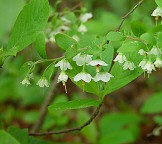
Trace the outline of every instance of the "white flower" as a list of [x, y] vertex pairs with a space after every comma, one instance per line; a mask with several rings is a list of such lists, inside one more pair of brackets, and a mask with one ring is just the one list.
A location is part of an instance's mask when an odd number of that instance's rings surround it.
[[108, 82], [110, 79], [111, 78], [115, 77], [110, 74], [111, 73], [105, 72], [99, 72], [101, 73], [97, 73], [95, 77], [92, 79], [96, 82], [100, 81], [100, 80], [104, 82]]
[[72, 22], [70, 20], [65, 17], [61, 17], [61, 20], [65, 22], [65, 24], [70, 24]]
[[123, 68], [124, 70], [129, 69], [130, 70], [134, 70], [136, 67], [133, 62], [127, 61], [126, 61], [123, 66]]
[[87, 65], [95, 66], [99, 65], [104, 66], [108, 66], [108, 64], [103, 61], [99, 59], [94, 60], [90, 61]]
[[152, 12], [151, 16], [158, 17], [158, 16], [162, 17], [162, 8], [158, 7], [153, 11], [153, 14]]
[[147, 62], [147, 61], [148, 60], [144, 59], [139, 63], [139, 68], [140, 66], [143, 70], [145, 66]]
[[96, 72], [99, 72], [100, 70], [100, 66], [108, 66], [108, 64], [103, 61], [99, 59], [94, 60], [90, 61], [87, 65], [96, 66]]
[[147, 52], [142, 49], [140, 49], [138, 53], [141, 55], [145, 55], [146, 53]]
[[23, 85], [27, 86], [31, 84], [28, 78], [27, 77], [20, 83]]
[[70, 29], [70, 27], [63, 25], [59, 27], [58, 27], [56, 31], [56, 34], [60, 32], [69, 31]]
[[78, 32], [84, 33], [87, 32], [87, 27], [85, 25], [81, 24], [78, 29]]
[[79, 73], [74, 77], [74, 81], [77, 82], [81, 80], [88, 83], [91, 81], [92, 77], [89, 73], [85, 72], [81, 72]]
[[147, 61], [147, 62], [143, 69], [147, 71], [148, 75], [149, 74], [153, 71], [152, 70], [156, 71], [154, 65], [151, 61]]
[[114, 62], [124, 63], [124, 61], [127, 61], [126, 56], [124, 55], [125, 54], [119, 53], [114, 60]]
[[44, 86], [49, 87], [49, 84], [47, 79], [45, 78], [47, 77], [42, 77], [37, 83], [36, 85], [39, 85], [39, 87], [46, 87]]
[[155, 66], [159, 68], [161, 68], [162, 66], [162, 60], [158, 57], [157, 57], [155, 62], [154, 63]]
[[65, 83], [65, 81], [66, 83], [68, 79], [68, 75], [63, 71], [61, 71], [60, 75], [59, 75], [57, 83], [62, 82], [64, 86]]
[[73, 61], [75, 61], [78, 66], [82, 66], [86, 63], [90, 63], [88, 62], [92, 61], [92, 59], [93, 55], [83, 54], [80, 53], [78, 54], [74, 57], [73, 56]]
[[92, 13], [86, 13], [80, 16], [81, 23], [82, 21], [83, 23], [88, 21], [89, 19], [93, 17]]
[[55, 67], [60, 67], [61, 70], [66, 71], [68, 69], [70, 69], [71, 71], [72, 67], [68, 61], [64, 59], [63, 59], [60, 61], [56, 64], [55, 63]]
[[159, 48], [155, 47], [153, 47], [150, 52], [150, 54], [156, 55], [160, 55], [161, 54], [161, 50]]

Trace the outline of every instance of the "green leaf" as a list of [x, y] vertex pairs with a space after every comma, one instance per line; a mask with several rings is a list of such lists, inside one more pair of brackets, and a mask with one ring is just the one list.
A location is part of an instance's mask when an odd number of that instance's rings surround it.
[[16, 127], [12, 126], [13, 127], [9, 127], [7, 131], [18, 141], [22, 144], [28, 144], [28, 129], [20, 129]]
[[142, 34], [140, 38], [142, 39], [148, 44], [152, 46], [156, 44], [156, 40], [154, 36], [152, 34], [148, 33], [143, 33], [145, 34]]
[[131, 23], [131, 27], [132, 31], [135, 36], [140, 37], [142, 34], [147, 32], [147, 28], [146, 28], [144, 23], [142, 22], [136, 21]]
[[35, 44], [36, 42], [36, 47], [39, 54], [42, 58], [47, 58], [46, 49], [46, 44], [44, 32], [40, 32], [37, 37], [36, 40]]
[[43, 74], [43, 76], [45, 76], [48, 80], [49, 82], [51, 78], [55, 68], [54, 65], [55, 62], [52, 62], [45, 70]]
[[79, 100], [75, 100], [67, 102], [57, 103], [56, 103], [48, 107], [49, 110], [65, 110], [74, 109], [78, 109], [85, 108], [93, 106], [98, 106], [100, 102], [99, 100], [93, 99], [83, 99]]
[[100, 144], [107, 144], [107, 142], [111, 143], [112, 144], [123, 144], [130, 143], [134, 142], [134, 138], [132, 134], [131, 135], [130, 131], [126, 130], [121, 130], [110, 134], [103, 137], [101, 137]]
[[66, 50], [65, 56], [68, 60], [69, 59], [75, 56], [76, 54], [77, 56], [78, 50], [78, 49], [76, 45], [74, 45], [72, 46]]
[[107, 44], [109, 45], [104, 46], [104, 50], [105, 49], [102, 53], [102, 59], [109, 65], [104, 67], [102, 68], [106, 71], [109, 71], [110, 67], [111, 67], [114, 56], [114, 49], [112, 45], [111, 44]]
[[49, 15], [49, 5], [48, 0], [33, 0], [28, 4], [26, 5], [20, 13], [13, 28], [12, 34], [11, 34], [7, 48], [6, 55], [6, 56], [11, 55], [16, 55], [16, 53], [22, 50], [35, 41], [38, 35], [45, 27], [47, 23]]
[[145, 44], [139, 41], [134, 41], [131, 40], [127, 41], [128, 42], [122, 44], [122, 45], [118, 50], [118, 52], [123, 53], [135, 51], [139, 51], [140, 49], [144, 49], [147, 47], [144, 45]]
[[162, 7], [162, 1], [160, 0], [155, 0], [156, 4], [160, 7]]
[[156, 115], [155, 117], [154, 115], [154, 120], [158, 125], [162, 125], [162, 116], [158, 115]]
[[160, 47], [158, 48], [162, 48], [162, 32], [159, 32], [157, 36], [157, 45]]
[[3, 144], [22, 144], [19, 142], [13, 137], [8, 133], [6, 131], [2, 130], [0, 130], [0, 142]]
[[120, 32], [109, 32], [106, 37], [108, 39], [106, 40], [113, 41], [121, 41], [125, 39], [125, 36]]
[[78, 42], [69, 36], [68, 35], [59, 33], [60, 34], [56, 34], [55, 38], [56, 40], [56, 44], [57, 42], [58, 46], [64, 50], [66, 50], [71, 47], [74, 46], [74, 47], [78, 47]]
[[155, 113], [159, 113], [162, 112], [162, 93], [159, 93], [155, 94], [151, 96], [147, 99], [142, 107], [141, 112], [144, 113], [151, 114]]

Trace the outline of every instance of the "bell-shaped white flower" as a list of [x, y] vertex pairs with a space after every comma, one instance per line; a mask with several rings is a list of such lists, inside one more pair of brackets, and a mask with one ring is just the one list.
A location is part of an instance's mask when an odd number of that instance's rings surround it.
[[114, 60], [114, 62], [125, 63], [123, 62], [127, 61], [126, 56], [124, 54], [120, 53], [119, 53]]
[[143, 69], [146, 71], [147, 71], [148, 75], [149, 74], [153, 71], [152, 70], [156, 71], [155, 68], [154, 64], [150, 61], [147, 61], [147, 62]]
[[38, 86], [39, 84], [39, 87], [49, 87], [49, 84], [47, 79], [45, 78], [47, 77], [42, 77], [37, 83]]
[[155, 67], [160, 68], [162, 67], [162, 59], [161, 59], [158, 57], [157, 57], [155, 62], [154, 63]]
[[71, 71], [72, 67], [69, 62], [65, 59], [63, 59], [60, 61], [56, 64], [55, 63], [55, 67], [60, 67], [61, 70], [66, 71], [68, 69], [70, 69]]
[[80, 16], [80, 18], [81, 22], [85, 23], [86, 22], [91, 18], [93, 17], [92, 13], [86, 13]]
[[127, 61], [126, 61], [123, 66], [124, 71], [125, 70], [129, 69], [130, 70], [134, 70], [136, 67], [133, 62]]
[[65, 17], [61, 17], [61, 20], [64, 21], [65, 24], [70, 24], [72, 22], [70, 20]]
[[161, 7], [157, 7], [153, 12], [151, 15], [151, 16], [158, 17], [162, 17], [162, 8]]
[[156, 55], [160, 55], [161, 53], [161, 49], [157, 48], [158, 47], [153, 47], [150, 52], [150, 54]]
[[74, 81], [77, 82], [81, 80], [84, 82], [90, 83], [89, 82], [91, 81], [92, 77], [89, 73], [85, 72], [81, 72], [79, 73], [74, 77]]
[[30, 79], [26, 77], [21, 83], [23, 85], [27, 86], [31, 84], [29, 80]]
[[61, 71], [60, 75], [59, 75], [57, 83], [62, 82], [62, 83], [65, 88], [66, 94], [67, 92], [66, 83], [68, 79], [68, 75], [64, 72], [66, 71]]
[[108, 64], [103, 61], [99, 59], [94, 60], [90, 61], [87, 65], [96, 66], [96, 72], [99, 72], [100, 70], [100, 66], [108, 66]]
[[99, 59], [94, 60], [90, 61], [87, 65], [96, 66], [98, 65], [103, 66], [108, 66], [108, 64], [103, 61]]
[[81, 24], [78, 29], [78, 32], [84, 33], [87, 32], [87, 27], [85, 25]]
[[101, 72], [97, 73], [95, 77], [92, 79], [96, 82], [97, 82], [101, 80], [101, 81], [106, 82], [110, 81], [110, 77], [111, 78], [115, 77], [110, 74], [111, 73], [105, 72]]
[[145, 59], [143, 59], [139, 64], [138, 66], [142, 68], [144, 70], [145, 65], [147, 64], [147, 60]]
[[145, 55], [146, 53], [147, 52], [142, 49], [141, 49], [137, 52], [141, 55]]
[[92, 59], [93, 55], [83, 54], [80, 53], [78, 54], [74, 57], [73, 56], [73, 61], [75, 61], [78, 66], [82, 66], [86, 63], [90, 63], [88, 62], [92, 61]]

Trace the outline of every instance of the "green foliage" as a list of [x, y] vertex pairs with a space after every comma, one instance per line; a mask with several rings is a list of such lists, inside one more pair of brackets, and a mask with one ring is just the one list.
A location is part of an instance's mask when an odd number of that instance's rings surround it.
[[77, 41], [65, 34], [62, 34], [60, 33], [55, 36], [56, 42], [60, 48], [63, 48], [61, 49], [66, 50], [72, 47], [77, 48], [78, 44]]
[[41, 0], [32, 0], [31, 3], [27, 4], [23, 9], [19, 15], [16, 21], [11, 35], [9, 40], [6, 52], [6, 56], [11, 55], [16, 55], [17, 53], [25, 48], [33, 42], [35, 41], [38, 35], [45, 27], [46, 26], [49, 15], [49, 5], [47, 0], [39, 1]]
[[143, 36], [142, 34], [140, 38], [144, 40], [147, 44], [152, 46], [156, 44], [156, 40], [152, 34], [148, 33], [144, 33]]
[[155, 0], [156, 4], [160, 7], [162, 7], [162, 1], [160, 0]]
[[50, 111], [53, 110], [65, 110], [74, 109], [78, 109], [85, 108], [93, 106], [98, 106], [100, 102], [99, 100], [91, 99], [81, 99], [79, 100], [75, 100], [67, 102], [57, 103], [54, 104], [49, 106], [48, 108]]
[[106, 37], [108, 39], [106, 40], [113, 41], [121, 41], [125, 39], [125, 36], [120, 32], [109, 32]]
[[42, 58], [47, 58], [46, 51], [46, 45], [45, 36], [43, 32], [40, 32], [37, 37], [36, 40], [36, 47], [39, 54]]
[[141, 112], [144, 113], [148, 114], [159, 113], [162, 111], [162, 106], [161, 108], [162, 102], [161, 97], [162, 99], [162, 93], [161, 92], [153, 95], [152, 95], [147, 99], [142, 107]]

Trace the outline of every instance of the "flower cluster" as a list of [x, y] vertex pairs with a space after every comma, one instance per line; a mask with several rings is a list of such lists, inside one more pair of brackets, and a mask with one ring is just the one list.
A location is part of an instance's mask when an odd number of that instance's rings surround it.
[[[101, 66], [108, 66], [108, 64], [103, 61], [99, 59], [93, 60], [92, 59], [93, 56], [91, 55], [79, 53], [71, 59], [74, 61], [75, 61], [77, 66], [83, 67], [82, 71], [74, 76], [73, 79], [75, 82], [82, 81], [82, 85], [84, 86], [86, 82], [87, 83], [91, 82], [91, 80], [94, 80], [96, 82], [100, 81], [107, 82], [113, 77], [110, 73], [106, 72], [101, 72], [100, 69]], [[58, 78], [58, 83], [61, 82], [62, 82], [65, 87], [67, 93], [66, 86], [65, 82], [66, 83], [68, 79], [68, 75], [66, 74], [66, 70], [71, 70], [73, 69], [70, 63], [64, 58], [64, 59], [55, 64], [55, 67], [60, 67], [61, 71], [61, 72]], [[90, 73], [86, 72], [85, 67], [85, 66], [89, 66], [88, 65], [97, 67], [96, 68], [96, 74], [93, 78]]]
[[[156, 71], [155, 67], [156, 68], [161, 68], [162, 66], [162, 59], [161, 57], [162, 51], [161, 49], [156, 47], [155, 45], [150, 51], [146, 51], [142, 49], [141, 48], [138, 52], [139, 55], [143, 56], [143, 57], [142, 61], [138, 64], [138, 67], [142, 67], [140, 68], [146, 72], [148, 73], [146, 74], [151, 74], [152, 71]], [[134, 63], [130, 61], [128, 61], [126, 57], [123, 53], [119, 53], [114, 60], [115, 62], [119, 62], [123, 67], [124, 70], [128, 69], [130, 70], [134, 70], [136, 67]]]
[[119, 53], [114, 60], [114, 62], [120, 62], [118, 63], [122, 65], [124, 70], [130, 69], [128, 70], [134, 70], [136, 67], [134, 63], [130, 61], [128, 61], [126, 57], [123, 53]]

